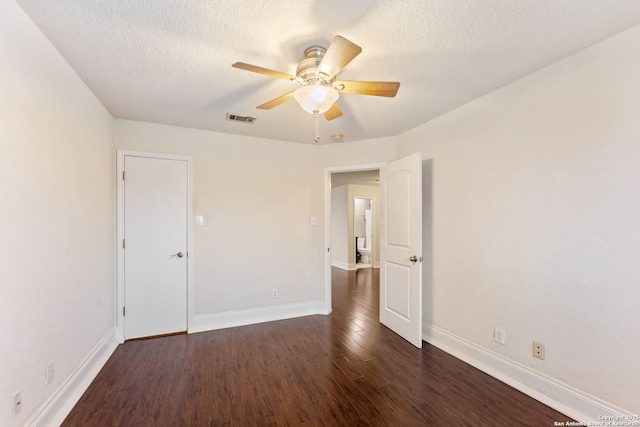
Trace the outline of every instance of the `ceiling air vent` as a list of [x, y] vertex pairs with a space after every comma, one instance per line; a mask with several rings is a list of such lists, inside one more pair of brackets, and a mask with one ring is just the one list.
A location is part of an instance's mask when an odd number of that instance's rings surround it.
[[226, 118], [228, 120], [233, 121], [244, 122], [242, 123], [252, 124], [256, 121], [256, 117], [243, 116], [232, 114], [227, 113]]

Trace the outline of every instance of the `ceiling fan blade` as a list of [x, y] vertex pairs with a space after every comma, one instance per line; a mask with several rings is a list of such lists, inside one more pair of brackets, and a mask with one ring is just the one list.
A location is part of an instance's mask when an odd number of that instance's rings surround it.
[[272, 77], [284, 79], [289, 80], [294, 80], [295, 76], [286, 73], [257, 66], [241, 62], [237, 62], [233, 64], [232, 63], [232, 67], [245, 70], [262, 74]]
[[399, 88], [400, 84], [399, 82], [389, 82], [379, 81], [375, 82], [369, 81], [335, 81], [333, 85], [340, 93], [344, 93], [391, 97], [395, 97]]
[[292, 99], [293, 99], [293, 95], [294, 91], [289, 92], [283, 95], [256, 107], [258, 109], [268, 110], [280, 105]]
[[329, 121], [337, 118], [343, 115], [342, 111], [341, 110], [336, 101], [324, 114], [324, 115], [327, 121]]
[[362, 48], [341, 36], [336, 35], [332, 41], [318, 67], [318, 71], [327, 75], [331, 79], [337, 74], [352, 60], [362, 51]]

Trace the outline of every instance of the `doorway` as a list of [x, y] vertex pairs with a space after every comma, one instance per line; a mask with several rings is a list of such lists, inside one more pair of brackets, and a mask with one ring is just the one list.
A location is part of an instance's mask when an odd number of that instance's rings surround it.
[[375, 199], [355, 196], [353, 208], [353, 239], [355, 242], [355, 260], [357, 269], [376, 267], [376, 257], [378, 253], [376, 246], [374, 236], [378, 234], [374, 219], [375, 203]]
[[[337, 224], [333, 222], [332, 205], [332, 187], [346, 186], [350, 184], [368, 186], [378, 186], [379, 169], [386, 163], [378, 163], [341, 167], [325, 168], [325, 218], [329, 219], [325, 223], [325, 240], [326, 244], [325, 261], [325, 313], [329, 314], [332, 309], [332, 293], [331, 289], [332, 283], [332, 252], [337, 251], [343, 259], [336, 264], [341, 270], [357, 270], [355, 257], [356, 247], [356, 239], [349, 239], [349, 228], [353, 229], [353, 220], [349, 221], [348, 210], [348, 192], [344, 192], [345, 201], [343, 210], [344, 215], [340, 214], [341, 222]], [[337, 228], [344, 237], [344, 242], [332, 248], [332, 234]], [[362, 197], [371, 197], [365, 193]], [[353, 207], [353, 195], [350, 202]]]
[[358, 268], [379, 267], [378, 223], [379, 213], [379, 171], [375, 170], [356, 172], [333, 173], [331, 180], [331, 198], [330, 231], [331, 265], [344, 270], [357, 270]]
[[187, 157], [119, 150], [117, 162], [118, 177], [117, 198], [118, 247], [117, 314], [117, 336], [120, 342], [131, 339], [188, 331], [189, 308], [190, 264], [191, 159]]
[[[334, 249], [331, 237], [333, 227], [331, 209], [331, 189], [334, 177], [339, 177], [342, 173], [364, 171], [375, 169], [380, 171], [381, 217], [381, 248], [384, 240], [386, 249], [381, 255], [381, 306], [385, 307], [385, 318], [383, 322], [381, 307], [380, 319], [382, 323], [417, 347], [422, 347], [422, 314], [423, 298], [427, 295], [423, 288], [432, 280], [421, 280], [425, 269], [432, 270], [432, 261], [430, 252], [423, 257], [422, 241], [431, 239], [430, 235], [425, 240], [424, 232], [431, 234], [431, 220], [430, 205], [425, 208], [424, 203], [431, 204], [431, 174], [421, 174], [424, 163], [421, 153], [415, 153], [409, 156], [387, 164], [368, 165], [325, 169], [325, 240], [326, 244], [325, 261], [325, 314], [332, 313], [332, 274], [331, 253]], [[384, 299], [382, 292], [384, 287]]]

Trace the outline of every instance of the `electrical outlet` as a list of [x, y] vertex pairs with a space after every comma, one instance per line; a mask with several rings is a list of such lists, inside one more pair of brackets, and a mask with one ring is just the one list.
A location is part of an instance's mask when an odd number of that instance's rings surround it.
[[273, 288], [272, 291], [272, 298], [278, 298], [278, 288]]
[[54, 362], [52, 361], [46, 365], [45, 368], [45, 385], [49, 384], [53, 381], [54, 377]]
[[13, 395], [12, 400], [12, 416], [15, 417], [21, 410], [22, 404], [22, 400], [21, 391], [18, 391]]
[[544, 344], [534, 341], [533, 340], [532, 353], [533, 357], [543, 360], [545, 359], [545, 348]]
[[504, 330], [505, 329], [501, 329], [496, 326], [496, 327], [493, 331], [493, 337], [494, 341], [503, 345], [505, 344], [507, 337], [507, 335]]

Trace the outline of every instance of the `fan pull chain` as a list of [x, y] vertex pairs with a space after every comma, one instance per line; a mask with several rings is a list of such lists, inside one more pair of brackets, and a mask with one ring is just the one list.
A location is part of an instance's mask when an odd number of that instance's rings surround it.
[[315, 127], [315, 137], [314, 142], [317, 143], [318, 143], [320, 138], [319, 125], [319, 113], [316, 109], [313, 113], [314, 113]]

